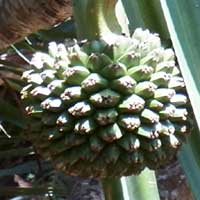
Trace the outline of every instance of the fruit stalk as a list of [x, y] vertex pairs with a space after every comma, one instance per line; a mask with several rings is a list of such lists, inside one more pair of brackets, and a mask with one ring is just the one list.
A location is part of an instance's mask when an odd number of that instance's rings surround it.
[[77, 34], [79, 39], [86, 39], [90, 40], [102, 38], [108, 36], [115, 34], [120, 34], [121, 32], [121, 28], [118, 23], [115, 13], [115, 8], [117, 1], [118, 0], [73, 0], [73, 12], [76, 24], [77, 30]]
[[158, 190], [156, 184], [156, 180], [153, 171], [146, 169], [140, 175], [136, 176], [123, 177], [120, 179], [114, 179], [108, 178], [104, 180], [102, 180], [102, 184], [104, 191], [105, 196], [105, 200], [144, 200], [148, 199], [153, 200], [160, 200]]

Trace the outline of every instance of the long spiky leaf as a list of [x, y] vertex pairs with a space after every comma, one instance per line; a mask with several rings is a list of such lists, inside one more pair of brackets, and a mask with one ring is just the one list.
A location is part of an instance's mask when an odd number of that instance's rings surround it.
[[200, 78], [200, 67], [199, 69], [200, 58], [199, 54], [200, 50], [200, 42], [199, 44], [200, 36], [200, 12], [199, 8], [200, 4], [200, 0], [189, 0], [176, 1], [170, 0], [161, 0], [162, 9], [166, 20], [173, 44], [178, 60], [182, 73], [184, 77], [187, 89], [193, 109], [196, 120], [196, 124], [194, 121], [194, 128], [191, 137], [187, 140], [188, 144], [184, 146], [182, 151], [179, 157], [184, 170], [188, 178], [189, 183], [193, 192], [195, 199], [199, 199], [200, 177], [200, 156], [199, 158], [200, 150], [199, 148], [200, 134], [199, 130], [200, 126], [200, 106], [199, 102], [200, 98], [200, 86], [199, 82]]

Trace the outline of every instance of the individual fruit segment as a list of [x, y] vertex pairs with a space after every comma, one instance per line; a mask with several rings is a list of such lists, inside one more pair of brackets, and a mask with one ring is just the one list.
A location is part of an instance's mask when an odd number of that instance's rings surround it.
[[31, 95], [35, 97], [37, 97], [42, 100], [43, 100], [48, 97], [51, 93], [50, 89], [46, 88], [48, 87], [41, 86], [37, 86], [39, 87], [36, 87], [32, 90], [30, 92]]
[[166, 87], [168, 84], [171, 77], [170, 77], [171, 75], [165, 72], [161, 71], [162, 72], [158, 72], [151, 75], [151, 77], [150, 81], [157, 85], [157, 86], [162, 87]]
[[121, 104], [119, 104], [118, 108], [121, 113], [136, 113], [141, 111], [141, 109], [142, 111], [145, 105], [145, 102], [143, 98], [139, 97], [138, 95], [132, 94], [132, 95], [125, 98], [125, 100], [123, 100]]
[[183, 78], [178, 76], [175, 76], [171, 78], [168, 85], [169, 88], [174, 89], [177, 91], [184, 91], [185, 89], [185, 84]]
[[62, 80], [54, 80], [47, 85], [48, 89], [53, 93], [51, 94], [58, 95], [58, 96], [62, 93], [63, 89], [64, 87], [65, 89], [64, 82], [66, 81]]
[[134, 79], [129, 76], [124, 76], [120, 78], [115, 80], [111, 83], [111, 87], [115, 90], [118, 91], [123, 94], [131, 94], [133, 93], [135, 88], [136, 82]]
[[120, 99], [120, 95], [114, 91], [113, 91], [109, 89], [104, 89], [106, 90], [103, 90], [95, 94], [91, 95], [89, 99], [90, 99], [91, 103], [96, 107], [102, 108], [106, 108], [109, 107], [107, 108], [113, 107], [117, 105]]
[[175, 68], [175, 61], [173, 60], [168, 59], [170, 60], [168, 61], [164, 61], [160, 63], [157, 64], [156, 68], [156, 72], [159, 72], [172, 73], [174, 68]]
[[95, 73], [93, 73], [89, 75], [81, 84], [82, 89], [88, 93], [93, 93], [98, 91], [107, 87], [108, 83], [108, 81], [99, 75]]
[[161, 140], [160, 139], [156, 139], [149, 141], [145, 139], [141, 139], [140, 143], [141, 141], [141, 147], [145, 150], [151, 152], [152, 152], [160, 148], [161, 148], [162, 144]]
[[117, 119], [118, 114], [116, 110], [114, 109], [106, 109], [102, 110], [98, 110], [98, 111], [99, 112], [95, 113], [94, 118], [97, 122], [99, 125], [104, 126], [115, 122]]
[[143, 122], [154, 124], [152, 123], [158, 123], [160, 118], [159, 119], [159, 115], [153, 111], [152, 111], [148, 109], [144, 109], [141, 113], [141, 118]]
[[105, 77], [109, 79], [112, 79], [119, 78], [126, 75], [126, 66], [124, 64], [120, 63], [113, 63], [111, 64], [106, 66], [101, 70], [101, 74]]
[[178, 107], [178, 106], [182, 106], [186, 105], [186, 104], [188, 100], [186, 95], [184, 94], [177, 94], [173, 96], [170, 100], [170, 102], [174, 105]]
[[153, 99], [152, 99], [148, 101], [147, 100], [146, 106], [147, 104], [147, 108], [157, 111], [163, 110], [162, 109], [164, 106], [164, 104], [157, 100]]
[[107, 146], [103, 152], [103, 155], [102, 155], [105, 159], [105, 161], [108, 165], [116, 163], [116, 162], [118, 159], [120, 155], [120, 151], [118, 147], [114, 145], [109, 145], [111, 146]]
[[102, 141], [104, 140], [102, 140], [98, 137], [94, 135], [90, 137], [89, 141], [91, 150], [95, 152], [100, 153], [103, 149], [105, 146], [105, 142]]
[[87, 134], [91, 134], [95, 129], [95, 122], [94, 124], [93, 120], [89, 119], [83, 119], [79, 121], [75, 124], [74, 131], [79, 134], [84, 134], [82, 135]]
[[63, 132], [64, 131], [68, 131], [72, 129], [73, 127], [73, 120], [69, 115], [67, 112], [63, 112], [63, 114], [62, 112], [58, 118], [57, 117], [56, 123], [59, 128], [59, 130]]
[[140, 148], [140, 139], [135, 136], [131, 134], [127, 134], [127, 135], [121, 138], [118, 143], [122, 148], [129, 152], [132, 152], [139, 148]]
[[157, 88], [157, 84], [156, 86], [153, 82], [147, 81], [142, 82], [138, 83], [135, 87], [135, 91], [134, 89], [135, 94], [136, 94], [144, 98], [151, 98], [154, 94], [154, 93]]
[[80, 86], [71, 86], [73, 87], [69, 87], [66, 89], [64, 91], [61, 95], [62, 100], [68, 105], [69, 104], [74, 103], [82, 99], [83, 99], [83, 94], [81, 90], [82, 90]]
[[139, 117], [136, 115], [121, 115], [119, 118], [118, 122], [119, 126], [120, 126], [126, 130], [128, 131], [132, 131], [136, 129], [141, 125], [141, 121]]
[[138, 129], [136, 134], [143, 137], [151, 139], [158, 138], [160, 133], [160, 126], [152, 125], [151, 126], [143, 125], [144, 126], [140, 126]]
[[92, 112], [92, 107], [87, 102], [81, 101], [83, 102], [79, 102], [74, 105], [68, 109], [68, 111], [72, 116], [77, 117], [81, 117], [90, 115]]
[[56, 78], [56, 70], [52, 69], [48, 69], [44, 70], [44, 71], [40, 73], [40, 75], [44, 83], [48, 84], [49, 83]]
[[130, 152], [124, 155], [122, 155], [121, 159], [126, 163], [130, 164], [128, 165], [133, 165], [138, 164], [143, 165], [144, 159], [142, 152], [139, 150], [137, 151]]
[[171, 121], [167, 120], [162, 122], [161, 123], [161, 133], [160, 131], [161, 134], [166, 136], [167, 135], [168, 136], [175, 133], [175, 129], [176, 130], [174, 125]]
[[63, 108], [63, 104], [61, 99], [56, 97], [48, 97], [48, 98], [41, 102], [41, 107], [42, 109], [56, 112], [62, 110]]
[[121, 138], [123, 135], [123, 134], [118, 125], [117, 124], [113, 124], [111, 125], [110, 125], [100, 130], [98, 134], [99, 134], [99, 137], [103, 139], [105, 141], [109, 143], [110, 143]]
[[42, 116], [43, 110], [40, 105], [34, 104], [36, 105], [30, 105], [25, 108], [27, 114], [32, 116], [33, 117], [39, 117], [40, 118]]
[[170, 118], [170, 115], [171, 117], [174, 113], [176, 109], [176, 107], [172, 104], [167, 104], [162, 108], [163, 109], [159, 111], [159, 115], [162, 120], [165, 120]]
[[172, 121], [183, 122], [181, 121], [186, 121], [188, 119], [187, 115], [188, 117], [188, 112], [186, 108], [176, 108], [174, 113], [170, 116], [170, 118]]
[[82, 66], [76, 66], [69, 68], [63, 73], [64, 77], [62, 78], [65, 78], [67, 83], [69, 84], [76, 85], [78, 84], [79, 85], [90, 73], [88, 69]]
[[153, 72], [154, 71], [152, 67], [147, 65], [141, 65], [133, 67], [128, 70], [128, 75], [129, 75], [137, 81], [142, 81], [149, 80], [151, 76], [151, 75]]
[[174, 89], [162, 88], [158, 88], [154, 93], [154, 97], [155, 99], [164, 103], [167, 102], [169, 102], [171, 98], [175, 95], [175, 91]]
[[28, 82], [26, 83], [31, 83], [37, 85], [41, 85], [43, 82], [43, 80], [40, 74], [36, 73], [29, 73], [27, 74], [22, 76], [22, 78], [23, 78]]

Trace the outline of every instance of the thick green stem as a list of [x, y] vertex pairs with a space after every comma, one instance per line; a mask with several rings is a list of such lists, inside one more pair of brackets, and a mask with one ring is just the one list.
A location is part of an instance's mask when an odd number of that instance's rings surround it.
[[110, 179], [112, 178], [102, 180], [103, 189], [104, 189], [105, 200], [156, 200], [160, 200], [157, 186], [154, 172], [150, 170], [146, 169], [138, 176], [123, 177], [120, 179]]
[[106, 200], [123, 200], [124, 198], [124, 192], [122, 186], [122, 180], [118, 178], [113, 179], [111, 178], [106, 178], [101, 181], [103, 188], [105, 199]]
[[76, 23], [77, 29], [78, 38], [81, 39], [89, 39], [89, 40], [101, 38], [110, 34], [116, 33], [117, 34], [121, 32], [121, 29], [118, 23], [115, 13], [115, 8], [117, 1], [118, 0], [73, 0], [73, 12]]

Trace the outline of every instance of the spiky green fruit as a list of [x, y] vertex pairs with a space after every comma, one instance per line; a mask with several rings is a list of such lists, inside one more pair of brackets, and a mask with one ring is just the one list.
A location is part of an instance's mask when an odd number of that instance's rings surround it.
[[26, 106], [27, 113], [41, 125], [33, 129], [30, 137], [42, 155], [52, 161], [56, 168], [72, 175], [95, 177], [106, 177], [123, 176], [140, 173], [146, 167], [155, 169], [167, 163], [173, 158], [189, 131], [189, 115], [187, 107], [188, 101], [183, 80], [175, 63], [175, 57], [173, 51], [162, 47], [158, 35], [152, 34], [147, 30], [137, 29], [131, 37], [119, 36], [113, 44], [107, 44], [103, 40], [89, 41], [80, 46], [76, 44], [72, 47], [66, 48], [61, 44], [50, 43], [49, 48], [49, 53], [36, 53], [32, 61], [32, 69], [24, 73], [23, 78], [27, 85], [21, 92]]

